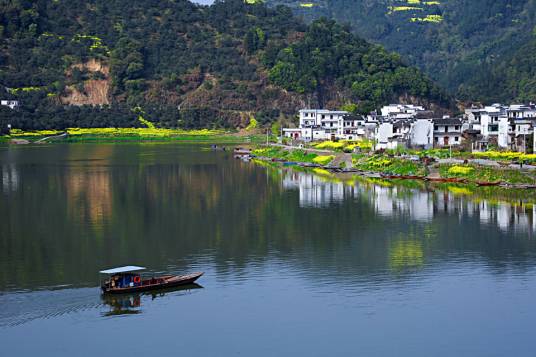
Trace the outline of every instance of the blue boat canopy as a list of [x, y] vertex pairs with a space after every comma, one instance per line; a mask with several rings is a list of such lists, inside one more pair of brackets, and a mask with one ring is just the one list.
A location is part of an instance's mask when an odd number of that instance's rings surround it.
[[138, 271], [147, 269], [145, 267], [133, 266], [125, 266], [121, 267], [113, 268], [109, 269], [100, 271], [100, 273], [105, 274], [113, 274], [131, 272]]

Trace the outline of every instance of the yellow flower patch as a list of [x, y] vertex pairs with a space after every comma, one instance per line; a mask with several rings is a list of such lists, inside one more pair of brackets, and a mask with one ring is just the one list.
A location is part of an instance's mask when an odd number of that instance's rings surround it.
[[317, 164], [324, 165], [326, 165], [332, 161], [335, 157], [336, 156], [330, 155], [328, 156], [318, 156], [313, 159], [313, 162]]

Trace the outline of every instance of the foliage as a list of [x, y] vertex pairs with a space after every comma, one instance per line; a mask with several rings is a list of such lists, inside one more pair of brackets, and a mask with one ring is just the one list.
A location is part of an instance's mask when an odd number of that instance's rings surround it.
[[221, 130], [211, 130], [209, 129], [193, 130], [171, 129], [157, 128], [151, 128], [69, 128], [65, 130], [47, 130], [25, 131], [18, 129], [11, 130], [10, 137], [42, 137], [58, 135], [65, 132], [70, 136], [92, 135], [99, 136], [127, 136], [150, 137], [160, 137], [191, 136], [209, 136], [222, 135], [225, 133]]
[[[307, 26], [286, 7], [269, 8], [258, 1], [227, 0], [215, 2], [212, 6], [200, 6], [187, 1], [127, 0], [112, 1], [90, 0], [54, 1], [44, 0], [28, 1], [14, 0], [5, 2], [0, 8], [0, 25], [3, 41], [0, 56], [0, 83], [23, 103], [18, 113], [1, 112], [0, 119], [22, 129], [65, 128], [69, 127], [146, 126], [129, 109], [139, 106], [145, 109], [144, 119], [159, 127], [184, 128], [217, 127], [235, 128], [241, 125], [244, 113], [254, 113], [259, 125], [268, 126], [282, 115], [289, 116], [296, 112], [296, 104], [312, 98], [319, 107], [331, 99], [341, 103], [355, 103], [355, 111], [367, 111], [396, 97], [408, 94], [418, 99], [443, 99], [439, 91], [418, 71], [405, 65], [398, 57], [351, 34], [348, 29], [325, 19]], [[110, 88], [108, 93], [109, 104], [92, 108], [66, 108], [62, 103], [70, 88], [75, 88], [84, 94], [91, 79], [106, 81]], [[82, 66], [90, 62], [102, 65], [103, 71], [90, 71]]]
[[425, 173], [425, 167], [420, 163], [393, 157], [387, 157], [384, 155], [379, 154], [370, 156], [364, 155], [354, 155], [354, 166], [362, 170], [401, 175], [418, 175], [423, 176]]
[[[22, 129], [112, 126], [144, 126], [129, 109], [140, 105], [148, 113], [142, 117], [158, 126], [188, 128], [211, 127], [235, 127], [240, 124], [242, 113], [262, 111], [262, 119], [270, 123], [282, 108], [287, 113], [293, 113], [295, 108], [275, 104], [282, 91], [278, 88], [267, 90], [259, 75], [267, 70], [253, 57], [261, 57], [260, 53], [243, 53], [242, 42], [249, 30], [255, 34], [255, 51], [260, 52], [269, 41], [271, 46], [280, 47], [288, 44], [288, 35], [306, 27], [285, 8], [269, 9], [262, 4], [248, 5], [239, 0], [228, 0], [209, 7], [197, 5], [187, 1], [123, 0], [108, 2], [97, 0], [50, 1], [46, 0], [26, 1], [5, 1], [0, 8], [0, 26], [2, 30], [2, 52], [0, 56], [0, 91], [4, 86], [23, 103], [18, 112], [1, 112], [0, 120]], [[97, 108], [65, 108], [61, 103], [69, 84], [84, 92], [84, 82], [94, 78], [109, 82], [111, 89], [109, 93], [110, 104]], [[99, 62], [109, 73], [89, 73], [79, 67], [90, 60]], [[206, 93], [198, 93], [201, 87]]]
[[332, 150], [342, 149], [345, 145], [345, 143], [341, 141], [340, 142], [330, 141], [324, 141], [313, 146], [318, 149], [334, 149]]
[[474, 171], [474, 168], [469, 166], [458, 166], [457, 165], [450, 167], [448, 170], [448, 174], [452, 176], [466, 176]]
[[336, 157], [332, 155], [328, 155], [326, 156], [318, 156], [313, 159], [313, 162], [319, 164], [323, 166], [327, 165]]
[[256, 129], [258, 124], [257, 120], [253, 117], [252, 118], [251, 116], [250, 121], [247, 127], [246, 126], [246, 130], [251, 130]]
[[304, 150], [299, 149], [295, 150], [285, 150], [279, 147], [270, 146], [270, 147], [259, 148], [255, 149], [252, 153], [257, 156], [264, 157], [281, 159], [282, 160], [294, 162], [305, 162], [312, 163], [313, 161], [318, 155], [313, 153], [309, 153]]
[[358, 148], [362, 151], [367, 151], [371, 150], [373, 145], [372, 141], [368, 140], [361, 140], [359, 141], [345, 141], [345, 145], [343, 149], [343, 151], [347, 153], [351, 153], [357, 148]]
[[312, 171], [316, 174], [322, 176], [331, 176], [334, 175], [330, 172], [324, 169], [320, 168], [313, 168]]
[[269, 73], [270, 80], [275, 84], [299, 93], [314, 93], [319, 99], [320, 107], [324, 104], [324, 94], [330, 85], [337, 84], [349, 91], [355, 102], [359, 103], [358, 110], [365, 112], [404, 95], [423, 97], [446, 104], [448, 99], [433, 83], [414, 68], [408, 67], [401, 61], [398, 55], [389, 53], [379, 46], [374, 46], [351, 34], [349, 29], [327, 19], [321, 19], [312, 23], [301, 40], [281, 50], [274, 66]]
[[536, 154], [527, 154], [519, 152], [499, 151], [487, 151], [485, 152], [476, 152], [472, 154], [477, 158], [481, 158], [495, 160], [503, 160], [516, 161], [520, 161], [528, 163], [536, 163]]
[[440, 165], [440, 169], [439, 169], [441, 177], [451, 178], [450, 177], [464, 178], [471, 181], [494, 182], [500, 181], [515, 184], [521, 183], [530, 184], [534, 184], [535, 182], [534, 178], [519, 170], [511, 169], [502, 169], [486, 166], [472, 165], [468, 166], [448, 165]]
[[366, 39], [383, 45], [389, 50], [399, 53], [412, 64], [417, 66], [454, 94], [468, 100], [492, 102], [497, 101], [527, 101], [536, 99], [536, 55], [536, 37], [534, 33], [536, 22], [536, 2], [524, 0], [416, 1], [325, 0], [310, 8], [302, 8], [300, 0], [266, 0], [271, 4], [284, 4], [292, 7], [294, 12], [310, 21], [323, 17], [330, 17], [342, 23], [349, 23], [355, 32]]
[[325, 149], [339, 151], [343, 151], [349, 153], [353, 152], [354, 148], [359, 148], [362, 150], [370, 150], [372, 147], [372, 143], [370, 140], [350, 141], [346, 140], [336, 141], [325, 141], [314, 145], [315, 148], [320, 149]]

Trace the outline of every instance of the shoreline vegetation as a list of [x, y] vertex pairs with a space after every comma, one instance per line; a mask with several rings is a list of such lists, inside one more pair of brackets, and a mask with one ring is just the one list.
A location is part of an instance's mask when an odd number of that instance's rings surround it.
[[16, 144], [49, 143], [52, 142], [66, 142], [70, 143], [81, 142], [121, 142], [144, 141], [165, 141], [206, 142], [226, 144], [258, 143], [265, 139], [265, 136], [257, 133], [255, 131], [243, 132], [215, 129], [204, 129], [194, 130], [178, 129], [156, 128], [70, 128], [63, 130], [47, 130], [25, 131], [17, 129], [12, 129], [10, 135], [0, 136], [0, 142], [6, 142]]
[[444, 185], [456, 187], [465, 192], [478, 188], [498, 191], [505, 190], [510, 191], [514, 190], [529, 189], [531, 199], [536, 197], [536, 154], [493, 151], [472, 153], [445, 149], [418, 150], [398, 150], [372, 151], [372, 143], [365, 141], [360, 142], [342, 141], [336, 142], [327, 141], [300, 147], [295, 147], [273, 144], [269, 146], [259, 145], [251, 151], [257, 161], [270, 162], [275, 165], [290, 166], [309, 169], [318, 174], [336, 179], [346, 180], [357, 177], [384, 182], [396, 181], [417, 182], [439, 186]]

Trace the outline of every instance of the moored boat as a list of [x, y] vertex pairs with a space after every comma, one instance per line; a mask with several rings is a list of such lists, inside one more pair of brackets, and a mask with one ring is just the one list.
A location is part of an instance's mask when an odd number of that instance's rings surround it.
[[101, 284], [101, 288], [104, 294], [113, 293], [128, 293], [168, 288], [184, 285], [191, 284], [203, 275], [203, 271], [184, 275], [165, 275], [157, 277], [146, 278], [142, 278], [139, 272], [147, 268], [136, 266], [125, 266], [101, 271], [99, 273], [109, 275]]
[[499, 181], [493, 182], [488, 182], [476, 181], [476, 184], [479, 186], [497, 186], [501, 184], [503, 182]]

